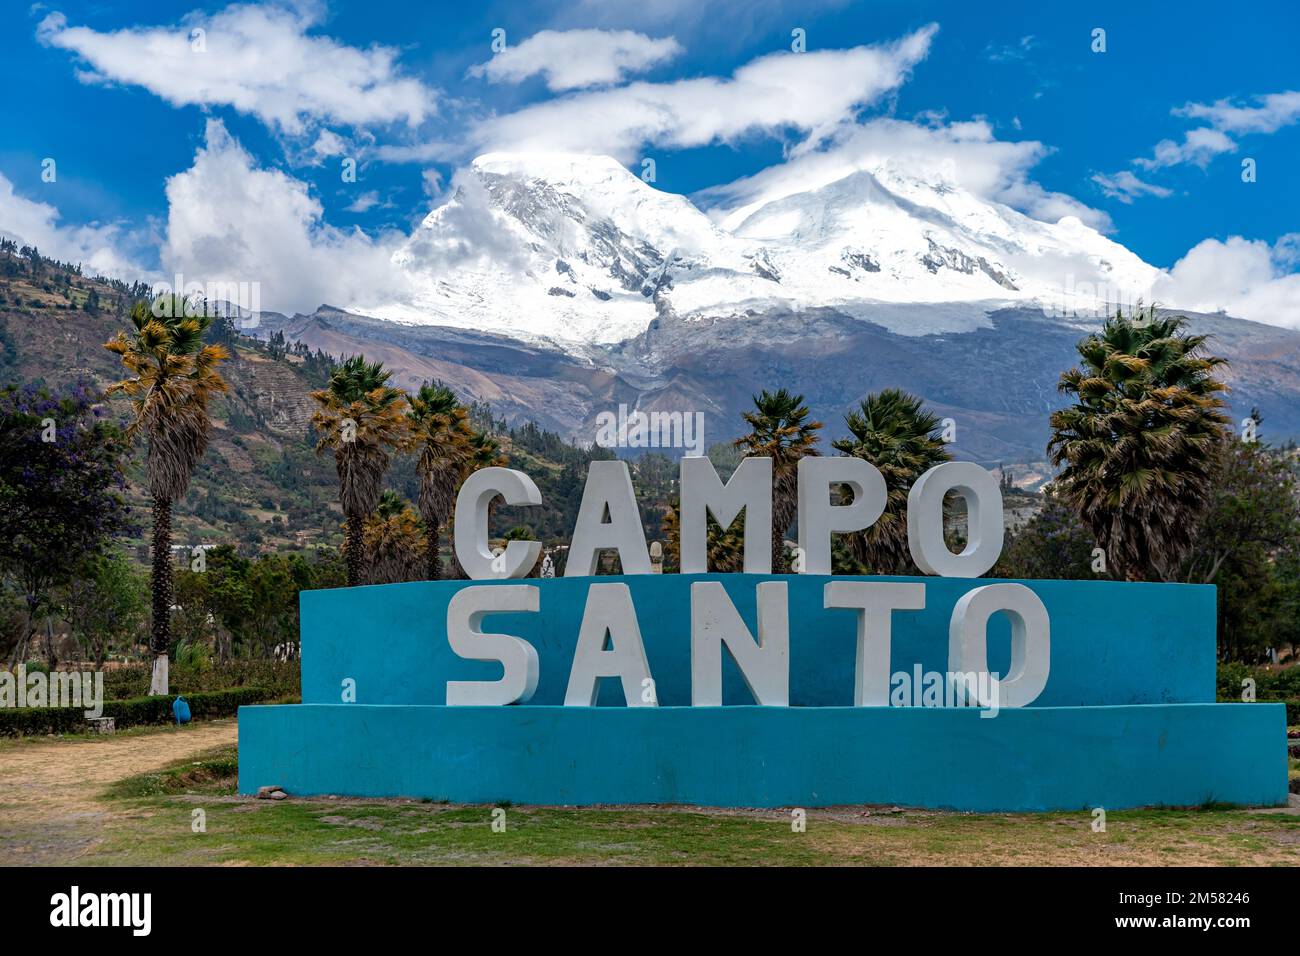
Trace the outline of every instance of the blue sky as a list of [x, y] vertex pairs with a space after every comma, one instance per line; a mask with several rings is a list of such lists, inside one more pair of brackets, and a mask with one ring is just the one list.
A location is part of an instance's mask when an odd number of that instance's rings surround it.
[[[61, 254], [83, 254], [122, 269], [160, 270], [223, 238], [177, 218], [175, 203], [192, 194], [221, 207], [256, 205], [300, 220], [305, 242], [365, 242], [417, 223], [461, 166], [481, 148], [525, 145], [612, 152], [639, 173], [641, 156], [655, 158], [658, 188], [688, 193], [724, 186], [805, 153], [835, 149], [855, 130], [890, 117], [939, 140], [975, 136], [970, 164], [981, 190], [1040, 219], [1075, 213], [1154, 265], [1168, 269], [1207, 240], [1205, 266], [1242, 272], [1238, 283], [1270, 286], [1261, 302], [1283, 310], [1296, 303], [1300, 213], [1300, 71], [1295, 67], [1300, 15], [1294, 2], [1225, 4], [1087, 3], [722, 2], [426, 3], [345, 0], [247, 5], [59, 0], [51, 4], [7, 5], [1, 35], [0, 228]], [[791, 76], [793, 108], [774, 95], [749, 97], [739, 79], [767, 56], [790, 53], [793, 29], [805, 31], [807, 56], [866, 49], [818, 73], [815, 56]], [[179, 180], [169, 198], [167, 181], [196, 167], [196, 150], [239, 151], [227, 168], [277, 172], [257, 195], [219, 195], [221, 169]], [[636, 119], [611, 93], [644, 89], [635, 101], [652, 115]], [[348, 157], [358, 160], [356, 183], [342, 181], [339, 166]], [[493, 56], [493, 30], [504, 30], [506, 61]], [[1242, 182], [1242, 159], [1255, 160], [1256, 182]], [[42, 178], [47, 157], [57, 164], [54, 182]], [[1094, 52], [1096, 28], [1105, 29], [1105, 52]], [[195, 28], [205, 30], [203, 50], [194, 49]], [[679, 84], [713, 78], [697, 90]]]

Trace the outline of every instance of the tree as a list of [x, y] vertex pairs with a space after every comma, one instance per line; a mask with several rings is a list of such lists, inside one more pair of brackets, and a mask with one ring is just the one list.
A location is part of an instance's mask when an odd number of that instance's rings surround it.
[[127, 429], [128, 438], [143, 437], [147, 444], [146, 463], [148, 491], [153, 501], [151, 652], [154, 656], [152, 694], [166, 694], [173, 582], [173, 558], [171, 552], [171, 517], [173, 504], [183, 496], [208, 443], [211, 426], [208, 406], [214, 395], [228, 390], [216, 366], [230, 355], [223, 346], [204, 343], [204, 335], [213, 321], [180, 296], [161, 296], [150, 306], [138, 300], [129, 312], [134, 334], [119, 333], [104, 346], [119, 356], [131, 376], [110, 386], [109, 393], [123, 394], [132, 400], [133, 418]]
[[[709, 571], [720, 573], [738, 573], [743, 571], [743, 528], [744, 514], [743, 510], [725, 530], [714, 517], [706, 512], [706, 566]], [[664, 560], [665, 570], [680, 570], [680, 501], [675, 497], [669, 504], [662, 521], [662, 531], [664, 535]]]
[[802, 456], [817, 455], [818, 432], [823, 426], [821, 422], [810, 421], [810, 413], [801, 395], [794, 395], [783, 387], [773, 392], [763, 391], [753, 398], [755, 409], [742, 415], [752, 431], [733, 442], [749, 456], [773, 458], [773, 486], [772, 568], [775, 574], [787, 569], [783, 539], [797, 513], [797, 465]]
[[412, 400], [408, 416], [419, 456], [415, 467], [420, 480], [418, 504], [424, 523], [426, 544], [425, 571], [428, 580], [441, 578], [440, 538], [442, 529], [452, 516], [458, 489], [475, 449], [472, 443], [473, 433], [468, 423], [468, 412], [446, 385], [425, 383]]
[[1210, 505], [1213, 483], [1226, 437], [1222, 383], [1213, 374], [1226, 360], [1203, 353], [1207, 336], [1187, 334], [1185, 316], [1158, 317], [1154, 306], [1135, 321], [1120, 314], [1077, 344], [1082, 364], [1062, 374], [1058, 390], [1075, 398], [1075, 404], [1052, 413], [1048, 452], [1053, 465], [1064, 466], [1056, 481], [1060, 494], [1091, 531], [1106, 554], [1112, 572], [1125, 580], [1171, 580], [1191, 547], [1198, 523]]
[[467, 463], [467, 468], [463, 475], [462, 480], [473, 472], [486, 467], [505, 467], [508, 463], [508, 456], [502, 451], [500, 441], [488, 431], [475, 429], [471, 431], [470, 442], [471, 455]]
[[[471, 428], [469, 443], [469, 455], [457, 485], [457, 492], [465, 479], [474, 472], [484, 467], [504, 467], [508, 465], [508, 456], [502, 451], [500, 442], [489, 430]], [[453, 571], [456, 579], [464, 579], [468, 577], [453, 550]], [[499, 499], [493, 499], [488, 506], [488, 519], [489, 535]], [[450, 523], [454, 542], [454, 521]]]
[[1223, 457], [1223, 466], [1213, 490], [1211, 504], [1199, 528], [1196, 541], [1183, 564], [1180, 577], [1187, 582], [1216, 584], [1218, 591], [1218, 627], [1220, 656], [1226, 659], [1259, 661], [1268, 649], [1295, 644], [1300, 636], [1300, 619], [1294, 613], [1300, 590], [1294, 571], [1300, 560], [1300, 479], [1287, 449], [1276, 449], [1257, 441], [1229, 441]]
[[359, 355], [348, 359], [334, 370], [325, 389], [310, 394], [319, 405], [311, 421], [318, 434], [317, 453], [332, 448], [335, 457], [345, 528], [344, 552], [347, 568], [347, 584], [351, 588], [362, 583], [365, 563], [364, 522], [378, 504], [383, 476], [389, 465], [391, 450], [403, 447], [408, 441], [405, 394], [387, 384], [391, 374], [380, 362], [368, 363]]
[[368, 559], [368, 584], [396, 583], [420, 579], [427, 554], [425, 535], [418, 517], [407, 501], [391, 490], [383, 490], [375, 514], [368, 518], [365, 524], [364, 538]]
[[148, 614], [147, 581], [142, 572], [137, 572], [122, 552], [116, 550], [91, 557], [69, 584], [65, 608], [66, 620], [73, 635], [97, 667], [102, 667], [112, 646], [129, 646], [143, 627]]
[[52, 668], [56, 664], [48, 617], [56, 607], [55, 590], [71, 581], [80, 568], [102, 552], [110, 541], [133, 530], [122, 491], [124, 484], [124, 459], [130, 449], [121, 430], [103, 418], [95, 396], [84, 384], [59, 393], [31, 385], [0, 388], [0, 571], [17, 586], [25, 604], [26, 618], [22, 633], [11, 654], [10, 665], [26, 659], [38, 617], [47, 616], [46, 657]]
[[898, 389], [890, 388], [867, 396], [845, 419], [851, 436], [832, 443], [833, 447], [847, 455], [868, 461], [881, 471], [886, 483], [887, 497], [884, 513], [870, 528], [853, 534], [850, 539], [850, 549], [855, 558], [872, 574], [899, 574], [912, 572], [908, 543], [906, 511], [909, 491], [918, 478], [931, 467], [951, 459], [941, 435], [942, 422], [938, 416], [924, 410], [922, 400]]
[[1035, 579], [1082, 579], [1092, 577], [1109, 578], [1109, 571], [1093, 570], [1095, 542], [1090, 532], [1070, 506], [1060, 498], [1054, 487], [1050, 485], [1044, 490], [1042, 508], [1020, 528], [1010, 533], [1002, 555], [991, 572], [992, 577]]

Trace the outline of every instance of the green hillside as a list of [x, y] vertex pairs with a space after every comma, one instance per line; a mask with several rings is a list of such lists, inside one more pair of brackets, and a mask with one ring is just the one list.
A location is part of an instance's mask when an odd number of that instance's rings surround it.
[[[232, 544], [244, 555], [340, 546], [342, 533], [333, 458], [315, 453], [310, 392], [323, 386], [337, 358], [284, 342], [280, 336], [267, 343], [241, 333], [229, 320], [220, 320], [209, 337], [228, 346], [232, 358], [220, 368], [231, 389], [213, 405], [213, 436], [185, 498], [175, 506], [175, 543], [188, 546]], [[149, 294], [148, 287], [82, 275], [79, 268], [6, 245], [0, 251], [0, 381], [64, 386], [86, 380], [101, 391], [121, 376], [117, 358], [102, 347], [115, 333], [130, 327], [125, 315], [132, 300]], [[601, 448], [581, 449], [530, 423], [512, 428], [493, 417], [491, 408], [477, 404], [470, 408], [477, 427], [494, 430], [512, 466], [526, 471], [537, 481], [546, 502], [541, 508], [498, 509], [495, 533], [523, 524], [548, 545], [567, 540], [577, 509], [589, 460], [613, 456]], [[667, 460], [657, 456], [636, 468], [650, 533], [658, 530], [659, 514], [670, 490]], [[387, 485], [412, 501], [419, 491], [412, 458], [398, 457], [387, 475]], [[142, 490], [144, 449], [140, 448], [131, 464], [129, 497], [140, 518], [148, 517], [148, 506]], [[123, 398], [108, 401], [111, 416], [124, 422], [128, 412]], [[142, 563], [147, 559], [147, 542], [141, 538], [129, 543]]]

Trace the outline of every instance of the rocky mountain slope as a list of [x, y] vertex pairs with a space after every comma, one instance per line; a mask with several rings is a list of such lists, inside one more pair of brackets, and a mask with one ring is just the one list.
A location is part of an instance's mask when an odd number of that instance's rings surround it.
[[[1024, 463], [1030, 476], [1041, 478], [1050, 411], [1063, 405], [1056, 388], [1060, 373], [1076, 362], [1075, 343], [1100, 322], [1050, 319], [1037, 309], [1007, 308], [988, 311], [984, 325], [964, 331], [917, 336], [892, 332], [918, 305], [879, 305], [880, 322], [855, 318], [830, 308], [790, 312], [773, 311], [750, 316], [746, 337], [732, 336], [727, 320], [659, 317], [640, 335], [614, 345], [571, 349], [456, 328], [396, 323], [324, 308], [309, 316], [263, 315], [260, 336], [282, 331], [286, 337], [339, 354], [363, 353], [383, 359], [407, 388], [433, 376], [450, 383], [462, 394], [488, 402], [509, 421], [533, 420], [581, 444], [595, 440], [598, 416], [626, 404], [630, 410], [703, 413], [706, 445], [736, 437], [744, 427], [740, 417], [758, 391], [786, 385], [803, 393], [832, 438], [844, 434], [843, 414], [867, 393], [888, 386], [908, 388], [957, 425], [956, 456], [988, 464]], [[1190, 315], [1193, 329], [1211, 334], [1211, 350], [1230, 359], [1231, 413], [1239, 421], [1257, 406], [1264, 414], [1266, 435], [1275, 441], [1300, 436], [1300, 333], [1213, 315]]]

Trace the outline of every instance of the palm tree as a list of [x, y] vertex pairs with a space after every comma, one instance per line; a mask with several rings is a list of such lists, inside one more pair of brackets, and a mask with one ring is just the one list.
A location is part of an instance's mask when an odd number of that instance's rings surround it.
[[772, 567], [774, 573], [785, 571], [784, 537], [797, 512], [797, 467], [800, 457], [820, 454], [814, 447], [820, 438], [817, 433], [823, 426], [821, 422], [809, 421], [810, 413], [801, 395], [794, 395], [782, 387], [774, 392], [763, 391], [753, 398], [755, 409], [742, 415], [751, 429], [749, 433], [735, 440], [734, 445], [743, 449], [747, 456], [773, 458], [773, 488]]
[[[457, 482], [457, 493], [460, 486], [469, 475], [483, 467], [503, 467], [508, 466], [509, 458], [502, 450], [499, 440], [488, 431], [470, 427], [469, 440], [469, 453]], [[456, 579], [465, 579], [467, 575], [455, 554], [453, 548], [453, 571]], [[493, 499], [488, 506], [488, 525], [490, 529], [499, 498]], [[454, 521], [452, 521], [452, 533], [454, 541]]]
[[940, 434], [942, 422], [939, 417], [925, 410], [921, 399], [898, 389], [889, 388], [869, 395], [844, 419], [852, 436], [832, 442], [834, 448], [847, 455], [863, 459], [878, 467], [886, 481], [887, 499], [885, 510], [878, 521], [865, 531], [855, 533], [850, 540], [854, 557], [874, 574], [905, 573], [911, 569], [907, 541], [906, 507], [910, 488], [926, 470], [950, 458]]
[[1227, 387], [1213, 374], [1226, 360], [1202, 353], [1207, 336], [1186, 334], [1184, 316], [1158, 317], [1154, 305], [1144, 315], [1139, 304], [1136, 322], [1120, 313], [1077, 345], [1083, 363], [1062, 374], [1058, 390], [1075, 398], [1075, 404], [1052, 413], [1048, 452], [1053, 464], [1065, 466], [1056, 480], [1058, 491], [1093, 534], [1117, 578], [1168, 580], [1191, 548], [1198, 523], [1208, 507], [1227, 436], [1222, 396]]
[[499, 440], [489, 432], [472, 429], [469, 440], [471, 453], [463, 479], [473, 472], [486, 467], [504, 467], [508, 465], [508, 457], [502, 450]]
[[[741, 526], [742, 518], [738, 516], [731, 527], [724, 530], [711, 514], [706, 514], [706, 566], [709, 571], [719, 573], [738, 573], [743, 571], [743, 534], [735, 530]], [[662, 519], [661, 532], [664, 537], [664, 557], [665, 568], [680, 568], [680, 500], [675, 498], [667, 506]]]
[[348, 587], [362, 583], [364, 562], [364, 521], [375, 509], [380, 499], [382, 479], [390, 460], [390, 449], [403, 447], [408, 441], [405, 393], [387, 384], [391, 374], [380, 362], [368, 363], [359, 355], [348, 359], [335, 369], [325, 389], [310, 394], [319, 405], [310, 422], [320, 436], [317, 446], [318, 454], [328, 448], [334, 451], [340, 490], [340, 501], [345, 518], [345, 554]]
[[424, 383], [412, 401], [408, 419], [419, 454], [416, 466], [420, 481], [418, 505], [425, 524], [426, 545], [425, 570], [427, 579], [435, 580], [441, 577], [440, 536], [454, 509], [456, 494], [474, 451], [467, 410], [447, 386]]
[[194, 470], [208, 445], [211, 424], [207, 408], [213, 396], [228, 389], [216, 366], [230, 355], [222, 345], [204, 343], [203, 338], [214, 318], [179, 296], [162, 296], [151, 305], [141, 300], [133, 304], [129, 316], [135, 333], [118, 332], [104, 347], [118, 355], [131, 376], [110, 386], [109, 393], [120, 393], [132, 399], [133, 418], [127, 430], [128, 437], [143, 436], [147, 444], [146, 467], [153, 522], [151, 595], [152, 615], [150, 647], [154, 660], [151, 694], [168, 693], [168, 660], [173, 583], [173, 557], [171, 551], [171, 512], [173, 503], [184, 495]]
[[408, 502], [396, 492], [385, 489], [380, 495], [374, 513], [367, 518], [364, 525], [364, 546], [367, 557], [366, 580], [372, 584], [396, 583], [420, 579], [426, 552], [425, 530], [421, 528], [419, 518]]

